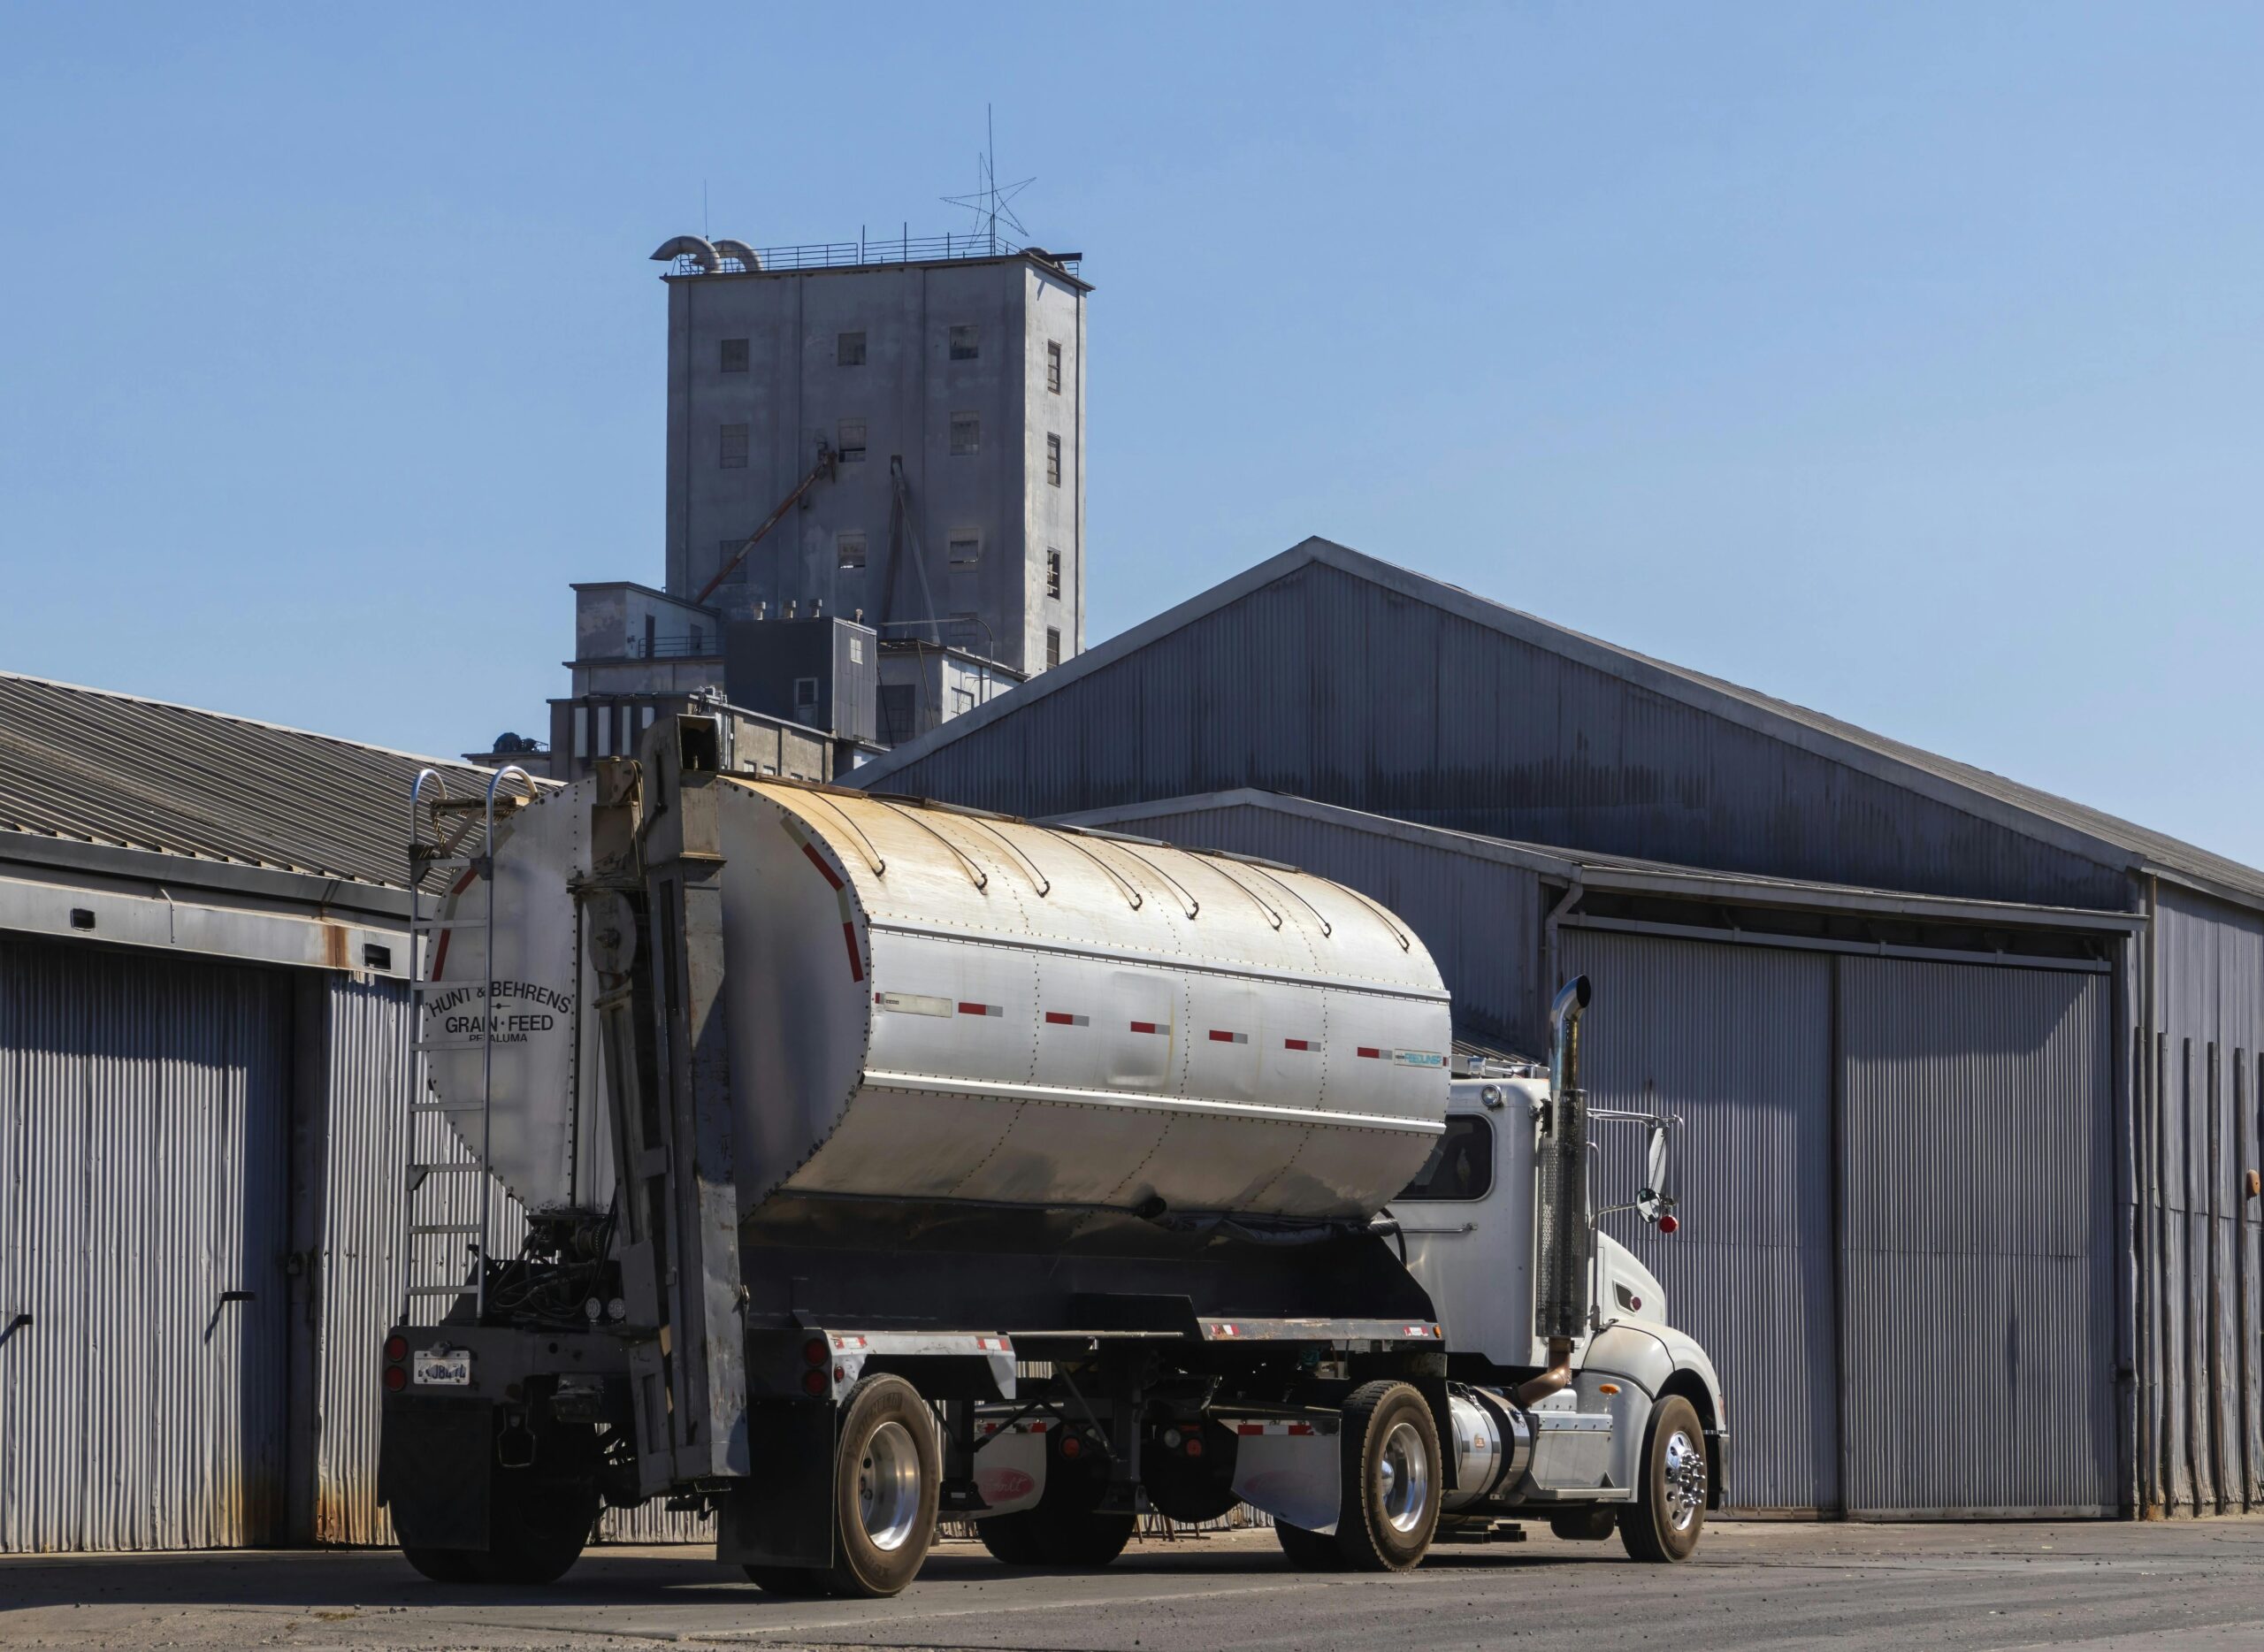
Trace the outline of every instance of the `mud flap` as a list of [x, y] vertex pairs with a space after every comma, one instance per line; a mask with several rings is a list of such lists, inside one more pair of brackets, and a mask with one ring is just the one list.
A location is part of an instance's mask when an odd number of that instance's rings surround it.
[[792, 1402], [755, 1402], [747, 1408], [751, 1435], [764, 1443], [755, 1479], [732, 1486], [717, 1502], [717, 1561], [724, 1564], [830, 1568], [836, 1563], [834, 1502], [838, 1412], [835, 1408]]
[[388, 1404], [383, 1414], [379, 1482], [379, 1501], [388, 1505], [399, 1542], [407, 1548], [486, 1550], [490, 1543], [490, 1468], [494, 1450], [492, 1409], [486, 1402], [421, 1400]]
[[982, 1510], [965, 1511], [978, 1518], [1036, 1507], [1043, 1496], [1046, 1482], [1048, 1458], [1046, 1425], [1022, 1423], [979, 1438], [974, 1457], [973, 1484], [985, 1506]]
[[1338, 1518], [1342, 1468], [1338, 1428], [1334, 1425], [1296, 1425], [1303, 1432], [1290, 1433], [1283, 1424], [1240, 1425], [1233, 1490], [1242, 1501], [1311, 1533], [1334, 1533]]

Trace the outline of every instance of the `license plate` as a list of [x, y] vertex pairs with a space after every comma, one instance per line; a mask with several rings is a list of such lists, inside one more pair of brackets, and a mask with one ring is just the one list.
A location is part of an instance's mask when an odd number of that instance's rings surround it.
[[419, 1386], [470, 1387], [471, 1380], [471, 1353], [467, 1350], [434, 1349], [415, 1352], [411, 1364], [412, 1382]]

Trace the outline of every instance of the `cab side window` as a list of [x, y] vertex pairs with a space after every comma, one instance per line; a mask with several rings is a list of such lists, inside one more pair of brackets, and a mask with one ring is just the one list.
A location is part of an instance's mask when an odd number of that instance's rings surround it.
[[1455, 1115], [1447, 1119], [1445, 1133], [1438, 1139], [1428, 1159], [1399, 1197], [1403, 1200], [1476, 1200], [1487, 1197], [1493, 1182], [1494, 1139], [1490, 1120], [1475, 1115]]

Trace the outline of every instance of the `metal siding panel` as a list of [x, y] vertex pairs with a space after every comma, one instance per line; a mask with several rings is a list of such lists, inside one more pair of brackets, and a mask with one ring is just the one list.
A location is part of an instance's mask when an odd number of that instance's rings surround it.
[[[410, 1090], [404, 1080], [408, 989], [398, 982], [339, 975], [330, 991], [328, 1133], [325, 1151], [320, 1385], [316, 1537], [319, 1542], [389, 1545], [391, 1526], [375, 1495], [380, 1415], [379, 1350], [398, 1309], [402, 1278], [400, 1260], [409, 1133], [404, 1127]], [[469, 1162], [470, 1155], [438, 1113], [415, 1116], [417, 1158], [428, 1162]], [[517, 1201], [499, 1186], [490, 1218], [491, 1254], [516, 1255], [525, 1234], [524, 1213]], [[462, 1176], [423, 1207], [435, 1222], [474, 1221], [478, 1216], [478, 1179]], [[436, 1324], [447, 1304], [426, 1298], [412, 1317], [417, 1324]]]
[[878, 779], [879, 788], [1029, 815], [1053, 815], [1254, 785], [1485, 835], [1734, 870], [1961, 896], [2120, 908], [2130, 894], [2121, 872], [1802, 746], [1790, 707], [1783, 734], [1759, 730], [1332, 566], [1312, 562], [1044, 692]]
[[1850, 1434], [1848, 1497], [1852, 1513], [1902, 1518], [1984, 1514], [2110, 1514], [2117, 1509], [2108, 992], [2105, 978], [2062, 973], [1842, 958], [1840, 1013], [1846, 1351], [1850, 1415], [1884, 1419], [1907, 1401], [1915, 1366], [1939, 1398], [1922, 1428], [1865, 1427]]
[[[1746, 1511], [1830, 1511], [1841, 1503], [1831, 1197], [1830, 960], [1824, 956], [1565, 928], [1562, 942], [1565, 972], [1588, 974], [1596, 996], [1582, 1026], [1584, 1082], [1595, 1104], [1673, 1111], [1687, 1120], [1680, 1149], [1681, 1231], [1669, 1238], [1625, 1215], [1610, 1230], [1660, 1278], [1670, 1319], [1705, 1346], [1721, 1375], [1734, 1443], [1726, 1492], [1730, 1506]], [[1640, 1140], [1632, 1129], [1600, 1130], [1599, 1201], [1616, 1204], [1640, 1184]]]
[[[2167, 885], [2160, 892], [2155, 942], [2163, 1083], [2162, 1211], [2154, 1218], [2166, 1230], [2162, 1294], [2168, 1323], [2162, 1346], [2164, 1432], [2155, 1455], [2166, 1463], [2171, 1506], [2202, 1512], [2230, 1507], [2257, 1501], [2264, 1463], [2264, 1373], [2258, 1358], [2264, 1326], [2253, 1312], [2242, 1336], [2237, 1311], [2242, 1290], [2257, 1298], [2258, 1202], [2245, 1195], [2245, 1173], [2264, 1158], [2254, 1069], [2264, 1026], [2264, 915]], [[2215, 1153], [2211, 1153], [2211, 1046], [2215, 1048], [2218, 1080]], [[2240, 1121], [2232, 1119], [2234, 1065], [2245, 1075]], [[2245, 1126], [2245, 1158], [2234, 1159]]]
[[0, 1462], [8, 1465], [0, 1549], [228, 1548], [279, 1540], [283, 1518], [286, 1213], [289, 1062], [287, 994], [272, 974], [67, 946], [0, 944], [12, 1168], [33, 1180], [11, 1250], [11, 1296], [34, 1319], [0, 1354]]

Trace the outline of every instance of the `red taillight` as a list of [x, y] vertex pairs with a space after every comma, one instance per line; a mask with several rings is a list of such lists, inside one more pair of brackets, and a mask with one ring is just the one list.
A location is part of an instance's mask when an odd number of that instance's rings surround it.
[[408, 1374], [401, 1365], [387, 1365], [383, 1373], [383, 1384], [387, 1390], [397, 1392], [404, 1388], [408, 1383]]
[[1189, 1457], [1200, 1457], [1204, 1453], [1204, 1446], [1200, 1437], [1190, 1436], [1185, 1442], [1185, 1454]]
[[813, 1397], [822, 1397], [827, 1394], [829, 1386], [827, 1373], [822, 1370], [814, 1369], [806, 1372], [802, 1382], [805, 1391]]
[[408, 1340], [402, 1335], [396, 1334], [388, 1337], [384, 1346], [384, 1354], [386, 1360], [393, 1362], [399, 1362], [406, 1358], [409, 1350]]
[[1657, 1226], [1663, 1235], [1671, 1235], [1678, 1231], [1679, 1224], [1678, 1219], [1670, 1213], [1660, 1217]]
[[830, 1352], [827, 1342], [822, 1337], [811, 1337], [803, 1345], [802, 1353], [807, 1364], [813, 1367], [822, 1366], [828, 1361]]
[[1063, 1457], [1074, 1458], [1080, 1455], [1082, 1449], [1082, 1443], [1078, 1437], [1073, 1434], [1065, 1434], [1061, 1440], [1059, 1449]]

